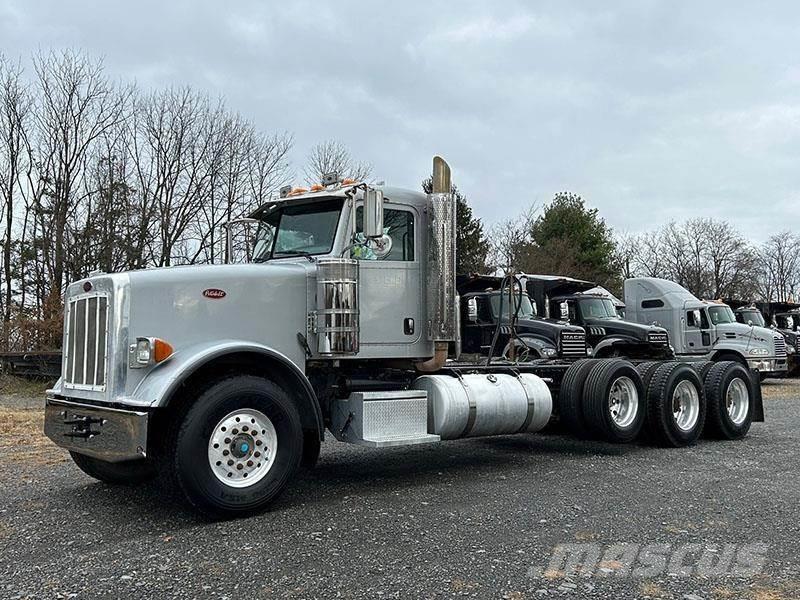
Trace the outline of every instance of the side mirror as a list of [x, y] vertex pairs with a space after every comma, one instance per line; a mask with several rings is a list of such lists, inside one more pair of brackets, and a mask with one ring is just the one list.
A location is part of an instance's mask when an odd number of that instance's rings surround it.
[[569, 307], [567, 302], [562, 302], [559, 304], [560, 310], [561, 319], [567, 321], [569, 320]]
[[748, 319], [747, 323], [751, 328], [754, 324], [752, 320], [753, 319]]
[[478, 317], [478, 306], [476, 298], [472, 297], [467, 300], [467, 322], [473, 323], [477, 321]]
[[364, 212], [363, 231], [366, 238], [378, 238], [384, 236], [383, 219], [383, 191], [368, 188], [365, 193], [364, 200]]
[[702, 318], [701, 313], [699, 309], [695, 309], [694, 311], [693, 309], [693, 317], [695, 326], [699, 328], [702, 328]]

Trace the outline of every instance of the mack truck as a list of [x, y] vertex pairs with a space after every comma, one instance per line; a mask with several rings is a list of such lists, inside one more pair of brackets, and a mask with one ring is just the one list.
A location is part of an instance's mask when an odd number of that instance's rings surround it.
[[455, 277], [455, 201], [447, 162], [435, 156], [431, 194], [344, 180], [333, 173], [313, 188], [288, 188], [246, 217], [252, 235], [239, 263], [232, 223], [228, 229], [229, 264], [172, 267], [116, 273], [97, 273], [68, 285], [66, 290], [62, 374], [46, 395], [44, 432], [55, 444], [68, 450], [78, 469], [107, 484], [136, 484], [157, 477], [165, 494], [176, 494], [208, 518], [231, 518], [267, 508], [300, 469], [314, 467], [327, 431], [338, 441], [376, 448], [432, 443], [469, 437], [535, 433], [554, 419], [564, 419], [578, 435], [622, 444], [639, 439], [668, 446], [692, 445], [701, 434], [727, 439], [743, 438], [754, 421], [764, 420], [759, 383], [744, 366], [728, 361], [696, 368], [672, 361], [633, 364], [625, 359], [471, 363], [460, 359], [459, 306]]
[[725, 303], [732, 307], [737, 322], [762, 327], [768, 327], [774, 329], [784, 337], [787, 354], [787, 376], [797, 375], [800, 370], [800, 319], [799, 305], [786, 302], [744, 302], [733, 299], [725, 299]]
[[772, 376], [783, 376], [787, 370], [787, 351], [784, 337], [773, 330], [753, 324], [738, 323], [731, 307], [721, 302], [700, 300], [679, 284], [664, 279], [643, 277], [627, 279], [624, 283], [624, 292], [627, 316], [641, 323], [657, 323], [668, 330], [677, 357], [686, 360], [737, 361], [758, 372], [761, 379]]
[[528, 291], [533, 298], [541, 316], [559, 319], [582, 328], [586, 331], [587, 343], [593, 356], [598, 358], [621, 357], [643, 360], [668, 359], [674, 356], [667, 331], [663, 328], [649, 324], [642, 324], [620, 317], [619, 308], [608, 295], [591, 291], [597, 287], [595, 283], [564, 276], [526, 274], [524, 278]]
[[[535, 305], [516, 277], [507, 278], [483, 275], [459, 275], [457, 279], [457, 290], [460, 295], [462, 351], [466, 354], [471, 354], [499, 356], [516, 362], [534, 359], [579, 359], [587, 357], [586, 335], [584, 329], [563, 321], [542, 318], [537, 315]], [[510, 285], [503, 286], [504, 281], [510, 282]]]

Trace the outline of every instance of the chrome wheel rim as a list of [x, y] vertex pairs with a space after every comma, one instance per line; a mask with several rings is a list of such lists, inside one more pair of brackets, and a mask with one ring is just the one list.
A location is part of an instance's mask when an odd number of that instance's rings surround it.
[[622, 376], [613, 381], [609, 393], [608, 404], [612, 420], [619, 427], [624, 429], [630, 426], [635, 420], [638, 414], [639, 402], [639, 396], [637, 388], [632, 379], [626, 376]]
[[741, 425], [746, 419], [749, 408], [749, 392], [747, 384], [741, 379], [737, 377], [731, 381], [727, 388], [726, 397], [726, 406], [729, 417], [735, 426]]
[[216, 478], [229, 487], [244, 488], [254, 485], [270, 471], [275, 459], [277, 447], [277, 436], [274, 426], [269, 418], [258, 410], [246, 408], [231, 412], [218, 422], [212, 432], [208, 445], [208, 460], [212, 471]]
[[673, 392], [672, 397], [672, 405], [673, 417], [678, 428], [683, 431], [691, 431], [697, 424], [700, 412], [700, 408], [699, 391], [693, 383], [687, 380], [683, 380], [678, 383]]

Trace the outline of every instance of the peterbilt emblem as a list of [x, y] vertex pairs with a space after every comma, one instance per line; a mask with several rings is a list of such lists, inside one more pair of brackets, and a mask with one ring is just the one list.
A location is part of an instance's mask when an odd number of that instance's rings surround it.
[[202, 293], [203, 296], [210, 299], [221, 299], [226, 296], [226, 292], [223, 290], [215, 288], [208, 288], [210, 289], [205, 289]]

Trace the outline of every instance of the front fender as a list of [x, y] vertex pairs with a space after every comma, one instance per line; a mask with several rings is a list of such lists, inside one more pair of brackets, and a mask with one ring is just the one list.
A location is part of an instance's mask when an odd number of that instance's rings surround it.
[[528, 335], [520, 335], [519, 337], [525, 344], [529, 348], [535, 350], [541, 354], [541, 350], [545, 348], [553, 349], [557, 349], [555, 345], [551, 341], [536, 337]]
[[607, 348], [612, 347], [616, 344], [622, 343], [627, 344], [641, 344], [642, 342], [631, 338], [619, 337], [609, 337], [607, 338], [603, 338], [593, 349], [593, 354], [596, 356], [598, 353]]

